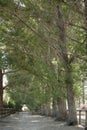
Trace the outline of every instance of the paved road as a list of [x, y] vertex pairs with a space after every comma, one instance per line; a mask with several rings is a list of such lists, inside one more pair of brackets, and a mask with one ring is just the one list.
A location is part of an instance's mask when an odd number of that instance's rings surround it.
[[1, 120], [0, 118], [0, 130], [83, 130], [83, 128], [80, 128], [72, 126], [65, 126], [63, 122], [55, 122], [52, 118], [48, 117], [41, 116], [37, 115], [32, 115], [28, 113], [22, 112], [18, 114], [18, 113], [15, 114], [5, 118]]

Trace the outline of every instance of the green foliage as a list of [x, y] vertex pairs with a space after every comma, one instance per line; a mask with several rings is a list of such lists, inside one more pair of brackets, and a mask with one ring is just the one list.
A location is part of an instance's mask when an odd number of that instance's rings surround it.
[[[22, 103], [26, 101], [30, 108], [31, 109], [37, 108], [39, 105], [43, 104], [53, 97], [54, 98], [62, 97], [66, 98], [65, 85], [65, 70], [64, 66], [68, 66], [68, 65], [72, 66], [72, 76], [74, 88], [75, 90], [76, 96], [80, 94], [80, 79], [79, 75], [85, 71], [87, 67], [85, 60], [84, 61], [84, 67], [81, 63], [83, 62], [83, 56], [86, 57], [85, 50], [85, 46], [84, 42], [86, 37], [85, 32], [83, 28], [84, 22], [83, 16], [78, 14], [76, 6], [73, 1], [66, 0], [67, 4], [59, 0], [51, 1], [43, 0], [45, 1], [37, 0], [22, 0], [18, 1], [8, 0], [0, 0], [1, 13], [0, 14], [0, 68], [13, 70], [15, 69], [19, 71], [15, 73], [10, 73], [7, 75], [9, 88], [7, 90], [10, 96], [12, 101], [9, 102], [9, 105], [13, 105], [15, 107], [20, 107]], [[62, 15], [64, 22], [65, 31], [66, 35], [65, 42], [66, 51], [65, 53], [64, 43], [60, 45], [58, 41], [59, 41], [59, 27], [57, 24], [57, 13], [56, 6], [59, 5]], [[61, 73], [58, 73], [58, 67], [59, 67]], [[64, 61], [68, 61], [66, 65]], [[58, 66], [59, 62], [60, 66]]]
[[0, 5], [4, 7], [5, 6], [6, 6], [14, 0], [3, 0], [5, 1], [1, 0], [0, 1]]

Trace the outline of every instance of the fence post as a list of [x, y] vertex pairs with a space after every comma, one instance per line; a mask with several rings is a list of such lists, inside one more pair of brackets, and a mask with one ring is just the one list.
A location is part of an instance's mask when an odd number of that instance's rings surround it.
[[85, 110], [85, 125], [87, 128], [87, 110]]
[[79, 110], [79, 124], [81, 124], [81, 110]]

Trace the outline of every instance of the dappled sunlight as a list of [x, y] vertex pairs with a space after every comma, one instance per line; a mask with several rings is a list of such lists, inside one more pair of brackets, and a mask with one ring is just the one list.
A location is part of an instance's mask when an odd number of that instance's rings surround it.
[[87, 0], [0, 0], [0, 130], [72, 130], [83, 129], [83, 127], [77, 125], [80, 124], [84, 126], [87, 126]]
[[73, 126], [71, 127], [64, 125], [64, 122], [59, 121], [61, 122], [54, 121], [54, 119], [50, 117], [41, 116], [37, 115], [31, 115], [27, 112], [19, 112], [17, 115], [17, 113], [12, 116], [12, 115], [3, 119], [2, 118], [2, 122], [0, 122], [0, 130], [79, 130], [79, 128], [82, 130], [84, 129], [80, 127], [73, 127]]
[[80, 125], [76, 126], [80, 128], [84, 128], [84, 126]]
[[35, 123], [37, 122], [40, 122], [40, 120], [34, 120], [30, 121]]
[[19, 120], [19, 117], [14, 117], [14, 119]]

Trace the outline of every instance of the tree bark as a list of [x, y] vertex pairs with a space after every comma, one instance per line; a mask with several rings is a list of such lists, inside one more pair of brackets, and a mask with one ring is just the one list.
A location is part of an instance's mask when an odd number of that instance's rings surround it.
[[84, 12], [85, 17], [85, 21], [86, 33], [85, 45], [86, 49], [85, 48], [86, 52], [86, 56], [87, 54], [87, 0], [84, 0], [85, 9]]
[[58, 109], [56, 117], [56, 120], [62, 121], [66, 120], [67, 114], [66, 107], [66, 103], [65, 99], [61, 98], [58, 98], [57, 101]]
[[58, 107], [56, 99], [53, 99], [53, 104], [52, 109], [53, 107], [52, 112], [52, 116], [55, 117], [57, 116]]
[[47, 103], [46, 102], [45, 111], [45, 115], [47, 116], [51, 116], [53, 114], [51, 114], [50, 101]]
[[65, 74], [66, 73], [65, 75], [66, 79], [65, 78], [66, 88], [67, 96], [68, 106], [68, 110], [69, 112], [67, 121], [68, 125], [76, 125], [77, 123], [77, 117], [75, 103], [74, 95], [73, 82], [72, 73], [72, 69], [70, 68], [72, 68], [69, 64], [68, 67], [67, 66], [65, 72], [66, 70]]
[[46, 114], [44, 112], [44, 105], [41, 105], [40, 112], [41, 116], [42, 115]]
[[68, 125], [76, 125], [77, 123], [77, 119], [76, 110], [75, 103], [74, 94], [73, 85], [72, 72], [71, 74], [72, 69], [71, 65], [72, 61], [70, 63], [70, 57], [69, 59], [66, 45], [66, 30], [64, 22], [61, 11], [62, 11], [60, 6], [58, 4], [57, 9], [57, 25], [59, 32], [58, 47], [58, 52], [60, 56], [59, 58], [61, 62], [62, 61], [65, 72], [65, 76], [64, 79], [65, 77], [65, 81], [67, 96], [68, 103], [69, 113], [68, 118], [67, 122], [68, 120]]
[[3, 108], [3, 83], [2, 85], [3, 81], [3, 76], [1, 68], [0, 70], [0, 108]]

